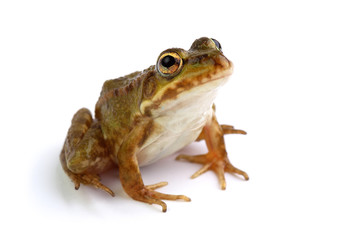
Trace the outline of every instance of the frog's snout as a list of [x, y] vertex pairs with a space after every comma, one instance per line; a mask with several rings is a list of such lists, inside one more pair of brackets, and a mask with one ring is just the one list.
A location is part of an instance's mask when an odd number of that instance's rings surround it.
[[215, 63], [216, 67], [228, 72], [230, 75], [233, 71], [233, 65], [231, 61], [227, 59], [224, 55], [220, 54], [218, 56], [213, 59], [215, 59]]

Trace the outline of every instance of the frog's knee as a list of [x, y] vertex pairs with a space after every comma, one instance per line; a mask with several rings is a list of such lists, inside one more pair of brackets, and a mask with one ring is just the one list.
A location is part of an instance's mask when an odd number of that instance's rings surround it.
[[67, 166], [69, 170], [76, 174], [83, 173], [100, 173], [106, 171], [110, 166], [111, 168], [112, 160], [111, 155], [101, 134], [101, 128], [97, 125], [93, 125], [86, 133], [79, 143], [76, 146], [69, 154], [67, 157]]
[[91, 156], [81, 151], [76, 151], [67, 161], [67, 166], [70, 171], [76, 174], [94, 173], [99, 174], [104, 172], [111, 168], [115, 165], [112, 157], [109, 155], [100, 154], [96, 156], [91, 155]]
[[90, 164], [90, 160], [80, 151], [78, 150], [79, 151], [75, 151], [71, 154], [69, 156], [67, 160], [67, 166], [70, 171], [76, 174], [86, 173], [89, 168]]

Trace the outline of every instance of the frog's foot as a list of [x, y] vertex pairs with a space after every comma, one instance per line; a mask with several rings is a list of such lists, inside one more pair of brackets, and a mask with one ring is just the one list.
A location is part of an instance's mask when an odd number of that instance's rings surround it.
[[204, 165], [203, 167], [191, 176], [191, 178], [195, 178], [199, 176], [207, 171], [211, 170], [215, 172], [219, 180], [222, 191], [226, 189], [225, 172], [236, 174], [243, 176], [245, 180], [249, 180], [248, 174], [245, 172], [235, 167], [231, 164], [226, 156], [217, 156], [216, 154], [209, 152], [209, 153], [202, 155], [191, 156], [185, 155], [181, 155], [177, 156], [176, 160], [186, 160], [190, 162], [202, 164]]
[[162, 201], [160, 200], [178, 200], [191, 201], [191, 199], [183, 195], [178, 195], [164, 194], [153, 190], [167, 185], [167, 182], [161, 182], [156, 184], [144, 186], [140, 189], [136, 191], [131, 191], [130, 195], [133, 199], [150, 204], [157, 204], [161, 206], [163, 212], [167, 212], [167, 205]]
[[75, 185], [75, 189], [78, 190], [80, 186], [80, 184], [89, 185], [90, 185], [96, 188], [103, 190], [109, 194], [114, 197], [115, 195], [113, 191], [109, 188], [104, 185], [100, 182], [100, 176], [96, 174], [68, 174], [72, 181]]

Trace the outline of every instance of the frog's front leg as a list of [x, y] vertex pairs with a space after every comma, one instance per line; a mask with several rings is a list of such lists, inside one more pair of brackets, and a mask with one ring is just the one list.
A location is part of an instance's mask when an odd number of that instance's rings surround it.
[[119, 176], [124, 190], [129, 196], [135, 200], [151, 204], [157, 204], [161, 206], [163, 212], [166, 212], [167, 208], [166, 204], [162, 200], [176, 200], [180, 199], [186, 201], [190, 201], [190, 198], [183, 195], [177, 195], [163, 194], [154, 190], [168, 184], [165, 182], [161, 182], [157, 184], [149, 185], [145, 186], [143, 182], [138, 163], [136, 153], [151, 133], [152, 129], [152, 120], [148, 119], [145, 119], [135, 127], [134, 127], [126, 139], [121, 145], [118, 155]]
[[225, 172], [233, 173], [238, 174], [243, 176], [245, 180], [249, 179], [247, 173], [233, 166], [230, 162], [227, 156], [224, 139], [224, 134], [246, 134], [246, 132], [242, 130], [234, 129], [234, 127], [230, 125], [219, 125], [216, 118], [215, 114], [215, 110], [214, 110], [211, 118], [204, 127], [202, 131], [197, 140], [205, 140], [208, 150], [208, 154], [194, 156], [180, 155], [175, 159], [180, 160], [186, 160], [191, 162], [203, 164], [204, 166], [198, 171], [192, 175], [192, 178], [195, 178], [207, 171], [210, 170], [214, 171], [218, 177], [222, 190], [226, 189], [226, 183], [224, 175]]

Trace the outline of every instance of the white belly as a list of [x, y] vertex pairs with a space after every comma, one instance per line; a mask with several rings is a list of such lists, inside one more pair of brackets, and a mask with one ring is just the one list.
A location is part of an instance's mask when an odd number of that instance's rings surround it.
[[209, 120], [213, 113], [212, 105], [217, 91], [215, 89], [209, 92], [205, 92], [186, 93], [180, 96], [176, 99], [164, 104], [161, 108], [153, 112], [154, 116], [159, 116], [154, 119], [155, 125], [155, 130], [140, 149], [137, 155], [137, 158], [140, 166], [148, 165], [160, 159], [170, 155], [196, 140], [205, 125]]

